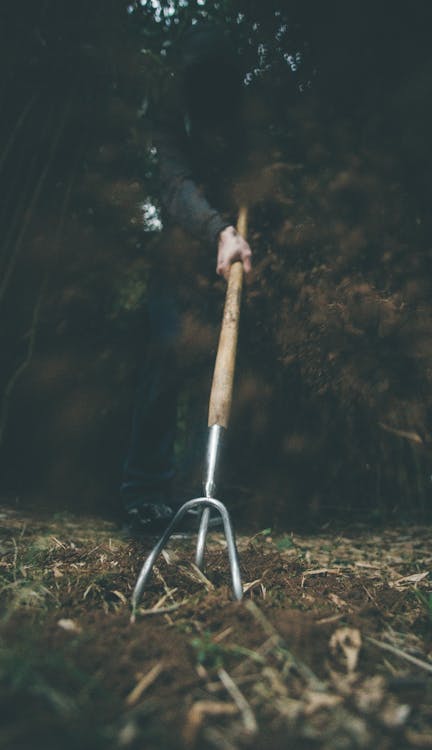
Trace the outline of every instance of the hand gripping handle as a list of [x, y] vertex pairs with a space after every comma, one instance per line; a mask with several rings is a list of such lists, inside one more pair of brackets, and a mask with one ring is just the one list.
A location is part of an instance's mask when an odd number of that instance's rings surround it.
[[[243, 265], [241, 261], [236, 261], [231, 266], [228, 282], [222, 323], [210, 396], [208, 424], [209, 428], [216, 425], [226, 428], [228, 427], [231, 408], [239, 323], [242, 288], [243, 284]], [[239, 212], [237, 227], [238, 232], [245, 238], [247, 234], [247, 207], [243, 206]]]

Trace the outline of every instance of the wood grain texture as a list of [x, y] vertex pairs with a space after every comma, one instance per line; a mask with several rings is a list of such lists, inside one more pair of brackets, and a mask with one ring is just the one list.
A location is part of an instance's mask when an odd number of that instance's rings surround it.
[[[222, 323], [210, 397], [209, 409], [208, 426], [218, 425], [226, 428], [228, 427], [231, 408], [236, 357], [243, 277], [243, 266], [241, 260], [232, 264], [229, 276]], [[247, 229], [247, 207], [242, 207], [239, 213], [237, 228], [238, 232], [246, 239]]]

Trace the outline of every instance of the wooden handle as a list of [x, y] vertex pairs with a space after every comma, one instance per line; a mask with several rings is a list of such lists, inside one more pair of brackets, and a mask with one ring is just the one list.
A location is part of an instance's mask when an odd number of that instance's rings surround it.
[[[231, 265], [229, 276], [222, 323], [211, 390], [209, 408], [208, 426], [218, 425], [226, 428], [228, 427], [231, 408], [239, 323], [242, 288], [243, 284], [243, 265], [241, 261], [237, 261]], [[245, 239], [247, 232], [247, 209], [245, 206], [240, 209], [237, 226], [238, 231]]]

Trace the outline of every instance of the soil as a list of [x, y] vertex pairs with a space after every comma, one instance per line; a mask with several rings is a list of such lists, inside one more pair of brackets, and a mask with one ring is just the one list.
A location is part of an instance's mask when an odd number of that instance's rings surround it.
[[0, 692], [3, 709], [0, 744], [9, 750], [32, 748], [172, 748], [369, 748], [432, 748], [432, 612], [430, 586], [432, 528], [424, 526], [390, 527], [373, 531], [366, 527], [326, 528], [310, 535], [287, 532], [273, 535], [268, 528], [253, 536], [240, 533], [238, 540], [245, 594], [242, 603], [232, 602], [229, 571], [223, 534], [213, 532], [209, 539], [205, 576], [193, 566], [194, 539], [174, 538], [156, 564], [152, 579], [132, 622], [130, 598], [140, 568], [154, 540], [130, 540], [113, 524], [98, 518], [69, 516], [45, 517], [4, 507], [1, 512], [1, 601]]

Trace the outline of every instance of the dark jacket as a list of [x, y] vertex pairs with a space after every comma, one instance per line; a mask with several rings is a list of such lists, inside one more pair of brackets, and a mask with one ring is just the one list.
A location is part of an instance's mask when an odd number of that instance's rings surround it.
[[205, 190], [206, 185], [201, 182], [200, 177], [193, 168], [193, 161], [183, 139], [176, 137], [175, 133], [166, 129], [160, 129], [154, 136], [154, 142], [158, 151], [160, 186], [160, 199], [164, 210], [170, 223], [177, 224], [197, 238], [214, 246], [220, 232], [233, 222], [221, 215], [217, 208], [211, 206], [206, 196], [212, 189]]
[[152, 140], [157, 149], [160, 183], [160, 199], [165, 215], [165, 223], [177, 224], [203, 242], [214, 246], [221, 231], [233, 223], [236, 209], [231, 197], [233, 183], [241, 167], [243, 148], [242, 118], [239, 106], [226, 107], [226, 115], [222, 106], [211, 111], [203, 106], [202, 111], [195, 106], [192, 116], [184, 97], [177, 90], [164, 105], [164, 112], [159, 112], [152, 126]]

